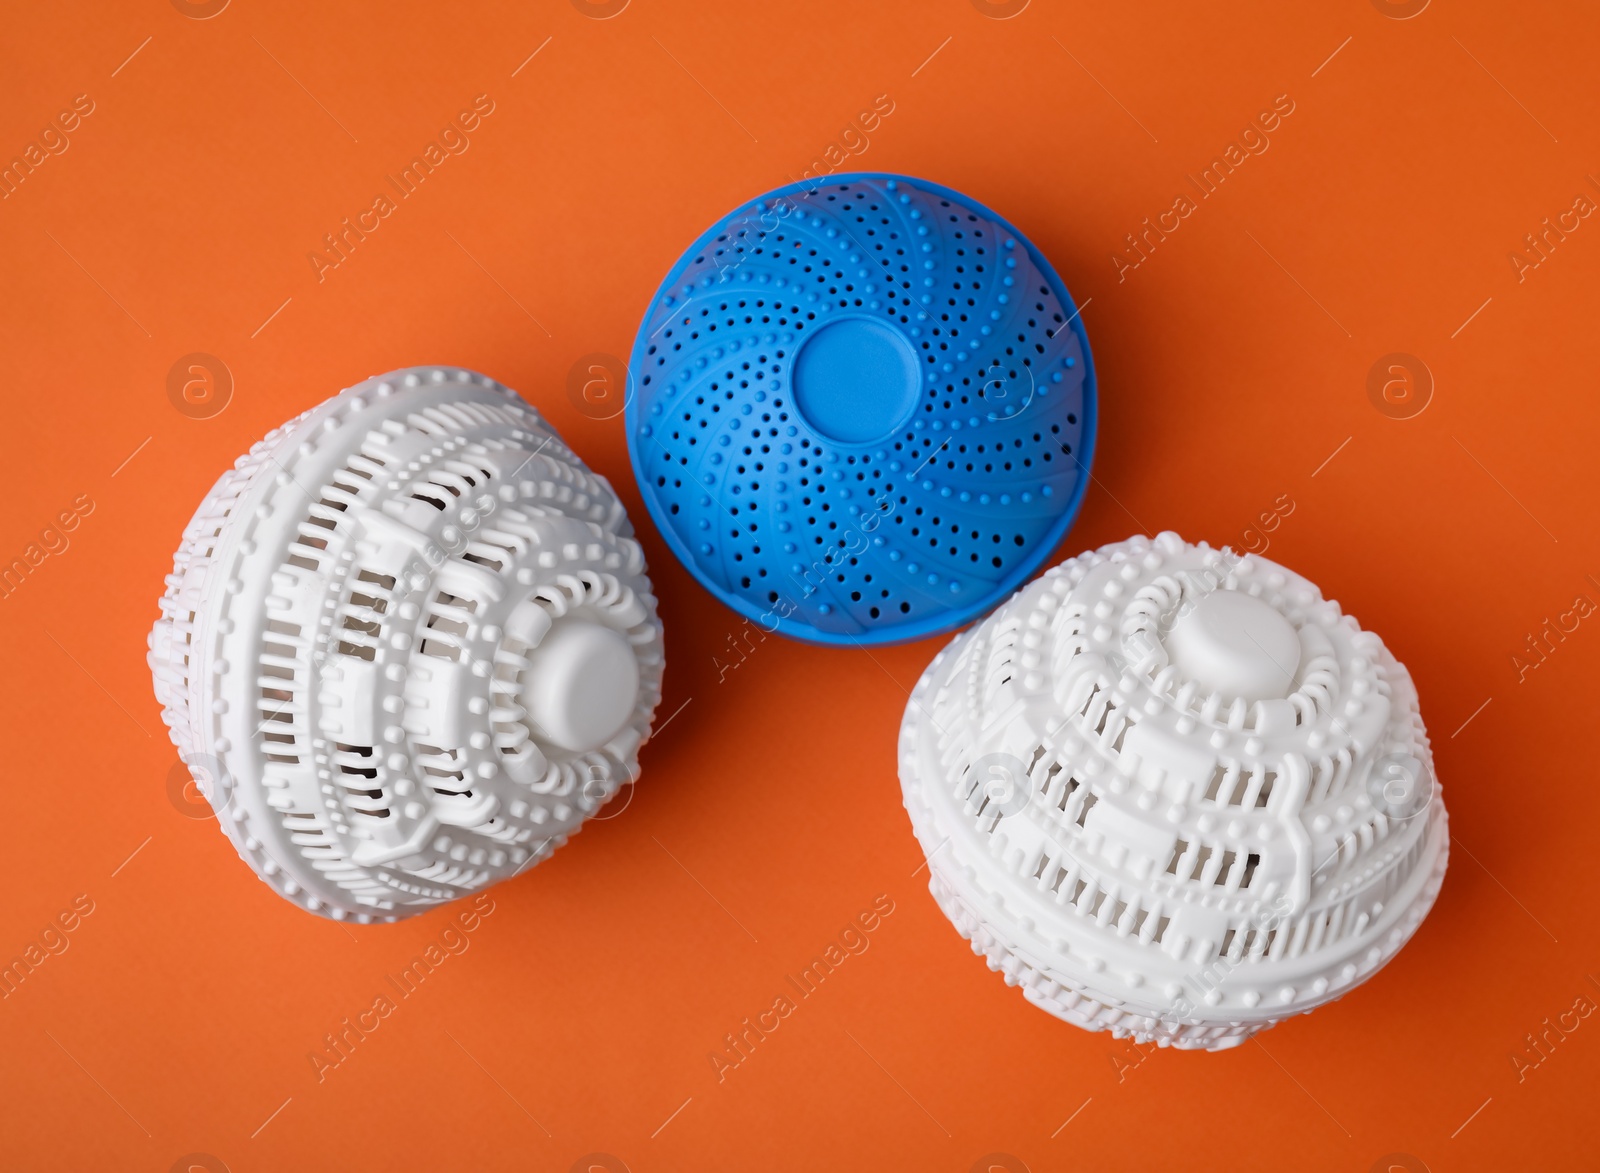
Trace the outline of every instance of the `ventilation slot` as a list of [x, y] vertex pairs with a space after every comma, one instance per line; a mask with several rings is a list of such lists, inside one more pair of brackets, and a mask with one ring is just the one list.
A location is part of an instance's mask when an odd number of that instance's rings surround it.
[[480, 543], [471, 544], [463, 555], [464, 560], [487, 568], [496, 572], [502, 571], [507, 563], [510, 551]]
[[263, 642], [260, 664], [258, 711], [263, 753], [267, 761], [287, 765], [300, 763], [296, 674], [299, 655], [300, 626], [283, 620], [269, 620], [265, 625], [266, 637]]
[[1276, 772], [1268, 771], [1255, 801], [1255, 808], [1262, 809], [1267, 808], [1277, 777]]
[[1238, 860], [1238, 854], [1232, 850], [1225, 850], [1222, 855], [1212, 883], [1217, 886], [1230, 886], [1230, 882], [1234, 877], [1234, 868]]
[[460, 751], [453, 749], [444, 749], [419, 743], [416, 747], [417, 758], [429, 780], [429, 785], [437, 795], [451, 797], [472, 797], [472, 792], [459, 765]]
[[[491, 471], [480, 466], [448, 459], [430, 471], [424, 481], [412, 489], [411, 498], [422, 501], [441, 511], [467, 495], [471, 490], [491, 479]], [[414, 423], [419, 418], [414, 415], [411, 419]]]
[[383, 788], [378, 782], [378, 757], [375, 747], [350, 745], [336, 743], [334, 759], [341, 775], [341, 781], [352, 811], [358, 814], [379, 819], [386, 819], [392, 816]]
[[1166, 874], [1177, 875], [1179, 863], [1189, 851], [1190, 845], [1186, 840], [1178, 839], [1175, 844], [1173, 852], [1165, 870]]
[[427, 635], [422, 639], [419, 650], [422, 654], [453, 661], [461, 659], [470, 629], [469, 617], [477, 610], [477, 601], [440, 591], [436, 594], [426, 625]]
[[1130, 717], [1123, 720], [1110, 747], [1112, 751], [1118, 754], [1122, 753], [1124, 740], [1128, 732], [1136, 722]]

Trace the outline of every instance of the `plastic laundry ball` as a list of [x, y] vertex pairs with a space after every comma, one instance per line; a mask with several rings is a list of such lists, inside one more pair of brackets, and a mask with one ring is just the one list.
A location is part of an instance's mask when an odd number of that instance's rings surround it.
[[540, 862], [637, 773], [637, 756], [660, 696], [663, 641], [642, 553], [614, 491], [575, 456], [531, 406], [492, 379], [460, 369], [423, 367], [393, 372], [350, 388], [266, 436], [211, 488], [185, 532], [149, 644], [155, 689], [173, 740], [240, 855], [278, 893], [314, 913], [364, 922], [396, 920], [482, 889]]
[[1074, 1025], [1180, 1048], [1226, 1049], [1285, 1018], [1342, 996], [1394, 957], [1434, 904], [1448, 860], [1447, 822], [1411, 677], [1383, 644], [1303, 578], [1264, 558], [1188, 544], [1168, 533], [1116, 543], [1058, 565], [943, 650], [924, 673], [906, 709], [899, 744], [905, 804], [929, 863], [931, 892], [963, 937], [1033, 1003]]
[[862, 173], [791, 185], [744, 204], [714, 224], [678, 261], [650, 304], [633, 349], [626, 423], [632, 459], [646, 505], [675, 555], [723, 602], [765, 629], [824, 644], [883, 644], [945, 632], [979, 616], [1021, 585], [1050, 554], [1076, 516], [1087, 482], [1095, 429], [1096, 389], [1088, 342], [1074, 302], [1047, 260], [1020, 232], [978, 202], [946, 187], [902, 176]]

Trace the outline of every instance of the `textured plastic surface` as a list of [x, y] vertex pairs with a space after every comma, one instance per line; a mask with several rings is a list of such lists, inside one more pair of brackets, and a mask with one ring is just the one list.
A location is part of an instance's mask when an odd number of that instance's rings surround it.
[[966, 196], [920, 179], [862, 173], [780, 188], [742, 206], [709, 229], [672, 269], [645, 316], [632, 354], [627, 422], [630, 451], [645, 502], [674, 552], [722, 601], [767, 629], [819, 643], [874, 644], [913, 639], [958, 627], [1004, 599], [1046, 559], [1078, 511], [1086, 487], [1095, 427], [1095, 382], [1087, 339], [1068, 292], [1047, 261], [1009, 224]]
[[1190, 545], [1169, 533], [1110, 545], [1057, 566], [939, 654], [915, 688], [901, 729], [900, 770], [906, 806], [928, 859], [933, 895], [964, 937], [1034, 1003], [1074, 1025], [1182, 1048], [1224, 1049], [1283, 1019], [1341, 996], [1392, 958], [1428, 912], [1442, 882], [1448, 851], [1447, 822], [1411, 677], [1382, 644], [1304, 579], [1265, 559]]
[[641, 549], [609, 484], [588, 470], [526, 402], [486, 377], [452, 368], [414, 368], [360, 383], [269, 434], [216, 483], [186, 529], [150, 641], [149, 662], [170, 735], [240, 854], [274, 890], [306, 909], [338, 919], [395, 920], [481, 889], [544, 859], [637, 772], [637, 755], [660, 695], [663, 643]]

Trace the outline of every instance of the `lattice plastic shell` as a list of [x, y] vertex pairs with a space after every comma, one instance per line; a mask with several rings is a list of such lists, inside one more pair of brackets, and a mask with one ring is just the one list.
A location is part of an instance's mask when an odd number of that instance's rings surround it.
[[1096, 384], [1088, 342], [1077, 308], [1048, 260], [1016, 229], [971, 197], [918, 178], [852, 173], [780, 188], [736, 208], [706, 231], [669, 273], [644, 317], [632, 354], [627, 436], [643, 499], [670, 548], [706, 588], [753, 623], [810, 642], [851, 646], [899, 642], [951, 630], [996, 606], [1038, 569], [1070, 526], [1084, 497], [1095, 434]]
[[1448, 855], [1447, 821], [1411, 677], [1384, 645], [1303, 578], [1263, 558], [1193, 545], [1166, 533], [1109, 545], [1056, 566], [942, 651], [924, 673], [904, 713], [899, 758], [905, 804], [930, 866], [930, 890], [959, 933], [1033, 1003], [1069, 1023], [1146, 1043], [1218, 1050], [1343, 995], [1389, 961], [1416, 930], [1440, 890]]
[[609, 483], [588, 470], [528, 403], [485, 376], [458, 369], [423, 367], [393, 372], [350, 388], [267, 435], [215, 483], [184, 533], [150, 639], [149, 663], [171, 737], [241, 857], [280, 895], [319, 915], [364, 922], [396, 920], [482, 889], [543, 860], [637, 773], [637, 756], [660, 696], [662, 635], [641, 548]]

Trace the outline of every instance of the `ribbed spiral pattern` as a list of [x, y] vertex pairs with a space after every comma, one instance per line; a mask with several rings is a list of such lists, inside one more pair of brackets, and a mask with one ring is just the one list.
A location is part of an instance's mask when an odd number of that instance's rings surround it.
[[917, 179], [853, 174], [777, 190], [736, 210], [706, 232], [670, 273], [645, 317], [633, 352], [627, 422], [631, 453], [646, 504], [677, 556], [725, 603], [771, 630], [823, 643], [890, 643], [948, 630], [984, 612], [1026, 580], [1064, 534], [1082, 500], [1094, 432], [1095, 386], [1086, 335], [1068, 293], [1045, 259], [1008, 224], [966, 196]]

